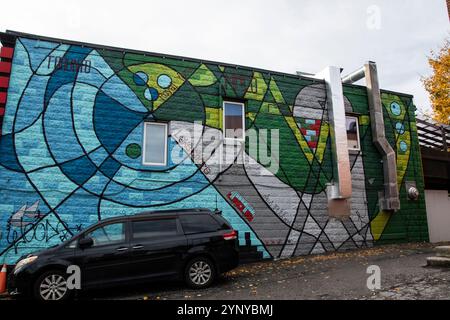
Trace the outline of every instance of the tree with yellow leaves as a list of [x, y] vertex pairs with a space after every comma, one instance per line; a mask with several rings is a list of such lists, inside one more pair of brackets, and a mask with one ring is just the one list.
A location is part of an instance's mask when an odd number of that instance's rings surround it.
[[423, 79], [424, 86], [430, 95], [433, 111], [433, 118], [438, 122], [446, 124], [450, 124], [450, 44], [449, 40], [446, 40], [444, 46], [436, 53], [432, 51], [432, 56], [428, 58], [429, 63], [434, 72], [430, 77]]

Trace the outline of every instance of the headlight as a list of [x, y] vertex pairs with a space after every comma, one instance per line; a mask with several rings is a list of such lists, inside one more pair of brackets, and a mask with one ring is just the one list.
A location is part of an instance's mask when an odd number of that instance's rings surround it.
[[16, 265], [14, 269], [14, 273], [18, 272], [20, 269], [29, 264], [35, 261], [38, 257], [39, 256], [32, 256], [28, 257], [19, 261]]

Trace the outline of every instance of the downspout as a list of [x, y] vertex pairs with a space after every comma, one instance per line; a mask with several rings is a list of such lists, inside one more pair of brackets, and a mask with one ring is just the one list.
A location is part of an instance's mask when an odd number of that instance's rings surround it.
[[348, 75], [342, 78], [342, 82], [349, 84], [365, 78], [366, 82], [370, 114], [373, 142], [383, 158], [384, 186], [384, 192], [380, 192], [379, 199], [380, 210], [387, 211], [396, 211], [400, 210], [400, 202], [397, 175], [397, 166], [396, 153], [386, 138], [382, 103], [376, 63], [368, 61], [363, 67]]

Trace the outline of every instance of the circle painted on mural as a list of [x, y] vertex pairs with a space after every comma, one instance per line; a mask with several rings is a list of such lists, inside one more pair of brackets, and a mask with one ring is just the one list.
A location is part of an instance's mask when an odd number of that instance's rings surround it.
[[159, 95], [158, 91], [154, 88], [147, 88], [144, 93], [145, 98], [150, 101], [154, 101], [158, 99]]
[[146, 85], [148, 81], [148, 75], [146, 73], [142, 72], [136, 72], [133, 78], [136, 85], [141, 86]]
[[132, 159], [136, 159], [140, 157], [142, 153], [141, 146], [137, 144], [131, 144], [127, 146], [126, 151], [127, 156]]
[[396, 130], [398, 134], [403, 135], [405, 132], [405, 126], [401, 123], [397, 123], [396, 126]]
[[396, 102], [392, 102], [391, 105], [391, 112], [396, 116], [397, 116], [401, 115], [402, 111], [402, 109], [400, 105]]
[[402, 152], [406, 152], [408, 149], [408, 145], [405, 141], [401, 141], [400, 144], [400, 149]]
[[165, 89], [169, 88], [172, 83], [172, 79], [167, 75], [163, 74], [164, 75], [160, 75], [157, 80], [158, 85], [162, 88]]

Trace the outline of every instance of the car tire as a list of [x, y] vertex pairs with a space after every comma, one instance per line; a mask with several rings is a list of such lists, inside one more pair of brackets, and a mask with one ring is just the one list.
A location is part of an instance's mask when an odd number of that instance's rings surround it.
[[202, 289], [207, 288], [213, 284], [216, 279], [216, 269], [212, 260], [208, 258], [204, 257], [198, 257], [189, 261], [186, 266], [185, 271], [185, 281], [188, 286], [194, 289]]
[[40, 301], [64, 301], [70, 299], [72, 293], [67, 286], [67, 274], [59, 270], [52, 270], [44, 273], [37, 278], [34, 284], [33, 292], [34, 298]]

